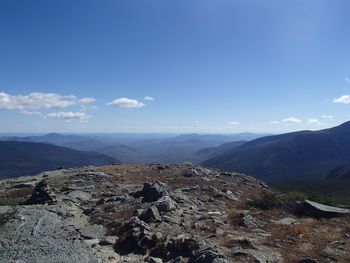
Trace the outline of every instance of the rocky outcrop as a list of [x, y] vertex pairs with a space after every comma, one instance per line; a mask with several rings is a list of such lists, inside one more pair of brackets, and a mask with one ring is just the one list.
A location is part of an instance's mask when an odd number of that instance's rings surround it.
[[[189, 164], [182, 165], [120, 165], [100, 168], [88, 167], [47, 172], [38, 176], [0, 182], [0, 201], [12, 204], [0, 207], [0, 258], [5, 262], [48, 263], [61, 262], [73, 263], [86, 262], [124, 262], [183, 263], [274, 262], [279, 263], [306, 260], [307, 256], [320, 262], [328, 262], [328, 258], [336, 259], [340, 262], [350, 255], [350, 224], [338, 216], [334, 221], [314, 221], [291, 214], [289, 209], [277, 208], [271, 212], [249, 206], [249, 200], [269, 190], [260, 181], [242, 174], [203, 168]], [[322, 236], [323, 240], [318, 245], [318, 236]], [[191, 170], [194, 175], [187, 175]], [[12, 199], [15, 195], [21, 197]]]

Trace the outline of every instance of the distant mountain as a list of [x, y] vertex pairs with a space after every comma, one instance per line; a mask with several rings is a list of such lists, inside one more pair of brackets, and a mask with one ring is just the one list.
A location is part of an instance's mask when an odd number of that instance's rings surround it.
[[197, 134], [193, 133], [195, 134], [184, 134], [171, 138], [172, 141], [187, 141], [192, 140], [209, 141], [213, 142], [222, 143], [238, 141], [248, 141], [267, 136], [272, 134], [262, 133], [248, 133], [226, 134]]
[[283, 181], [294, 180], [317, 179], [325, 179], [329, 172], [350, 160], [350, 121], [333, 128], [317, 131], [303, 131], [265, 137], [248, 142], [234, 149], [219, 155], [204, 162], [204, 165], [214, 167], [242, 172], [261, 178], [266, 181]]
[[115, 158], [123, 163], [136, 163], [138, 162], [139, 154], [134, 148], [124, 145], [112, 145], [104, 147], [95, 149], [93, 150], [96, 152], [101, 153], [112, 157]]
[[90, 165], [97, 165], [95, 166], [117, 163], [118, 161], [112, 157], [92, 152], [87, 152], [79, 151], [64, 147], [62, 147], [44, 143], [22, 142], [10, 141], [0, 141], [0, 178], [16, 177], [20, 176], [37, 174], [38, 173], [48, 170], [56, 169], [61, 166], [66, 167], [66, 168]]
[[151, 140], [139, 141], [132, 144], [131, 145], [139, 154], [137, 162], [142, 163], [179, 163], [187, 161], [195, 162], [199, 158], [194, 154], [199, 150], [204, 148], [217, 146], [221, 143], [210, 141], [205, 141], [196, 139], [180, 140], [166, 139], [164, 140]]
[[247, 142], [248, 141], [236, 141], [227, 143], [214, 147], [209, 148], [205, 148], [200, 150], [195, 153], [196, 156], [203, 161], [214, 157], [224, 153], [235, 148], [240, 146]]
[[55, 133], [51, 133], [41, 136], [36, 136], [16, 137], [18, 136], [12, 137], [4, 137], [0, 138], [0, 140], [7, 141], [31, 142], [47, 143], [67, 147], [78, 150], [86, 151], [90, 151], [96, 148], [105, 146], [107, 145], [98, 140], [84, 136], [76, 135], [66, 135]]
[[342, 165], [338, 167], [333, 170], [327, 175], [327, 179], [334, 180], [350, 180], [350, 161], [349, 163]]
[[[22, 137], [12, 136], [0, 137], [0, 141], [9, 141], [28, 142], [47, 143], [83, 151], [92, 151], [102, 153], [117, 159], [125, 163], [180, 163], [186, 161], [197, 163], [201, 162], [213, 156], [214, 155], [198, 155], [195, 153], [204, 148], [210, 148], [219, 146], [226, 143], [241, 140], [248, 140], [262, 136], [265, 134], [245, 133], [223, 135], [217, 134], [184, 134], [180, 135], [162, 134], [92, 134], [74, 135], [50, 133], [45, 135], [27, 136]], [[216, 150], [220, 153], [220, 148]]]

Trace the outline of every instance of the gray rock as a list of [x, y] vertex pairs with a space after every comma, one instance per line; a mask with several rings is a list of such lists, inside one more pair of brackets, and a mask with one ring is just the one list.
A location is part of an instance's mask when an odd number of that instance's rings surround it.
[[158, 222], [161, 221], [161, 217], [157, 208], [158, 207], [152, 206], [147, 209], [143, 211], [143, 213], [138, 217], [142, 220], [148, 223], [154, 222]]
[[275, 221], [275, 224], [280, 225], [293, 225], [299, 223], [299, 221], [293, 218], [287, 217], [282, 219], [281, 219], [277, 221]]
[[117, 233], [119, 237], [114, 247], [117, 252], [122, 255], [133, 253], [139, 253], [143, 254], [151, 248], [157, 245], [158, 242], [162, 239], [162, 235], [157, 235], [152, 232], [148, 224], [136, 217], [134, 217], [126, 221], [119, 226], [117, 230]]
[[302, 207], [302, 213], [304, 214], [318, 216], [320, 217], [325, 216], [325, 217], [336, 216], [342, 214], [350, 214], [350, 210], [348, 209], [344, 209], [325, 205], [315, 202], [309, 200], [305, 200]]
[[0, 233], [0, 239], [2, 243], [0, 247], [0, 257], [3, 262], [16, 262], [37, 263], [64, 263], [68, 262], [85, 263], [97, 263], [92, 251], [81, 239], [79, 233], [69, 226], [66, 223], [62, 218], [55, 213], [47, 211], [45, 208], [33, 205], [29, 207], [17, 207], [17, 211], [15, 217], [2, 226]]
[[174, 200], [173, 200], [168, 196], [164, 196], [160, 198], [155, 202], [155, 206], [158, 208], [159, 212], [163, 212], [164, 213], [174, 210], [176, 210], [178, 206]]
[[105, 235], [106, 233], [106, 232], [105, 228], [101, 225], [93, 224], [95, 225], [88, 225], [80, 229], [79, 228], [80, 235], [86, 239], [98, 239]]
[[170, 189], [169, 188], [166, 184], [159, 181], [157, 181], [153, 183], [145, 183], [142, 190], [138, 193], [135, 195], [138, 196], [143, 197], [143, 201], [146, 202], [154, 202], [158, 200], [160, 198], [164, 196], [169, 196]]
[[91, 194], [87, 193], [88, 192], [80, 191], [76, 190], [71, 192], [66, 195], [66, 198], [71, 200], [75, 202], [81, 202], [91, 200]]
[[241, 219], [240, 217], [239, 225], [250, 228], [263, 228], [266, 224], [266, 223], [254, 217], [249, 214], [246, 215], [242, 214], [241, 215]]

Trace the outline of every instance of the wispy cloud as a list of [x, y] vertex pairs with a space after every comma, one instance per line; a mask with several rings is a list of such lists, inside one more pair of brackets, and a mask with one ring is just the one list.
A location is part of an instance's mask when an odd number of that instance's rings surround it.
[[310, 118], [308, 121], [309, 124], [318, 124], [316, 125], [322, 124], [320, 120], [316, 118]]
[[292, 124], [300, 123], [303, 121], [299, 119], [294, 117], [289, 117], [287, 118], [286, 118], [280, 121], [282, 122]]
[[69, 121], [78, 120], [83, 122], [86, 121], [87, 121], [92, 117], [83, 112], [54, 112], [47, 114], [48, 119], [49, 118], [62, 120]]
[[338, 98], [333, 99], [334, 104], [335, 103], [348, 104], [350, 103], [350, 95], [343, 95]]
[[237, 121], [231, 121], [226, 124], [231, 125], [238, 125], [241, 123]]
[[328, 115], [324, 114], [326, 115], [322, 115], [322, 118], [327, 119], [332, 119], [335, 117], [332, 115]]
[[11, 95], [4, 92], [0, 92], [0, 109], [7, 110], [18, 110], [23, 112], [28, 111], [33, 111], [43, 109], [60, 109], [68, 107], [73, 105], [77, 103], [77, 99], [74, 95], [64, 96], [59, 94], [53, 93], [46, 93], [34, 92], [27, 95]]
[[145, 96], [144, 99], [146, 101], [154, 101], [155, 99], [153, 97], [149, 96]]
[[281, 122], [279, 121], [273, 120], [275, 121], [270, 121], [271, 124], [279, 124]]
[[96, 102], [96, 99], [91, 97], [87, 97], [79, 99], [79, 103], [83, 104], [87, 104], [91, 103]]
[[145, 104], [134, 99], [130, 99], [125, 97], [121, 98], [119, 98], [107, 104], [110, 106], [114, 106], [126, 108], [141, 108], [145, 106]]
[[350, 80], [347, 76], [345, 79], [346, 83], [350, 84]]

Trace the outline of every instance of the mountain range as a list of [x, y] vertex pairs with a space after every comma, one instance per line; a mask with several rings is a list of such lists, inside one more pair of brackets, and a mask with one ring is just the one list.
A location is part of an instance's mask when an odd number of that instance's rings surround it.
[[0, 141], [0, 179], [5, 178], [37, 174], [44, 171], [56, 169], [59, 167], [64, 167], [66, 168], [93, 165], [98, 166], [116, 163], [120, 163], [117, 160], [109, 156], [93, 152], [79, 151], [65, 147], [57, 146], [45, 143], [7, 141]]
[[[237, 171], [249, 174], [268, 182], [275, 181], [284, 181], [312, 179], [325, 179], [331, 171], [342, 165], [349, 163], [350, 157], [350, 121], [336, 127], [317, 131], [302, 131], [265, 137], [250, 141], [236, 148], [229, 150], [203, 162], [204, 165], [231, 171]], [[339, 176], [334, 176], [331, 178], [339, 178]]]

